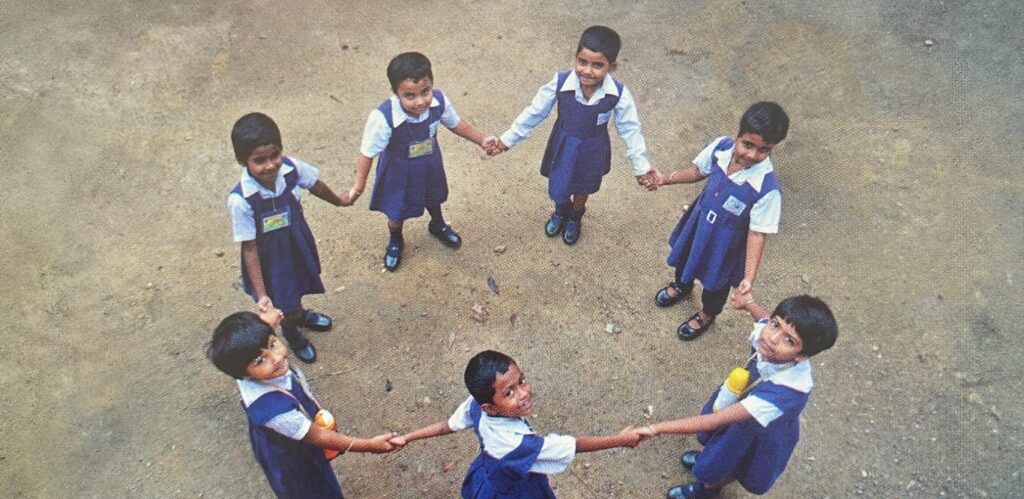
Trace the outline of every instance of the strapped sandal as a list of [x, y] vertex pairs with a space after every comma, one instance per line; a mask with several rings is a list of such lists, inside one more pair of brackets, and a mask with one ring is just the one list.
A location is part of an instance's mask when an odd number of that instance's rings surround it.
[[[689, 341], [695, 339], [710, 329], [714, 322], [715, 318], [713, 317], [706, 321], [703, 320], [697, 312], [685, 322], [681, 324], [677, 330], [677, 334], [679, 338], [685, 341]], [[690, 327], [689, 324], [692, 320], [699, 325], [696, 329]]]
[[[687, 290], [683, 289], [675, 282], [671, 282], [671, 283], [657, 292], [654, 298], [654, 301], [657, 306], [662, 308], [674, 305], [683, 299], [688, 294]], [[672, 297], [669, 293], [670, 288], [676, 291], [676, 295]]]

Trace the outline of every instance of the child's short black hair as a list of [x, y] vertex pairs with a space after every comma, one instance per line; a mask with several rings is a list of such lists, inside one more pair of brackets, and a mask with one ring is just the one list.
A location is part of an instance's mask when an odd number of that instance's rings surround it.
[[424, 78], [428, 78], [433, 82], [433, 77], [430, 60], [424, 55], [417, 52], [406, 52], [394, 57], [390, 62], [387, 68], [387, 74], [392, 90], [397, 92], [397, 88], [402, 81], [410, 79], [416, 82]]
[[741, 118], [739, 134], [752, 133], [759, 135], [769, 144], [778, 144], [786, 138], [789, 126], [789, 118], [780, 105], [774, 102], [758, 102], [749, 107]]
[[213, 332], [213, 337], [207, 348], [207, 356], [219, 370], [237, 379], [242, 379], [246, 377], [246, 367], [261, 354], [261, 350], [267, 346], [269, 337], [275, 334], [273, 328], [264, 322], [254, 312], [237, 312], [223, 319]]
[[266, 145], [272, 144], [282, 148], [281, 132], [275, 122], [265, 114], [253, 112], [242, 117], [233, 126], [231, 134], [232, 143], [237, 161], [242, 165], [246, 165], [250, 155], [256, 148]]
[[464, 380], [468, 390], [479, 404], [492, 403], [495, 394], [494, 383], [498, 376], [504, 374], [515, 361], [510, 357], [502, 353], [490, 350], [477, 353], [469, 362], [464, 373]]
[[794, 327], [803, 344], [802, 354], [812, 356], [833, 346], [837, 338], [838, 328], [836, 321], [829, 307], [820, 299], [806, 295], [800, 295], [787, 298], [778, 304], [771, 316], [784, 320]]
[[608, 59], [609, 63], [614, 63], [621, 47], [621, 40], [618, 34], [613, 30], [605, 26], [591, 26], [585, 30], [581, 36], [577, 49], [577, 54], [584, 48], [594, 52], [601, 53]]

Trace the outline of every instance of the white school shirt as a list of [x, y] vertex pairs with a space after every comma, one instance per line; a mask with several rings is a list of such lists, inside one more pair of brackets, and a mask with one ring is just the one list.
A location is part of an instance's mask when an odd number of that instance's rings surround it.
[[[757, 232], [774, 234], [778, 232], [781, 216], [781, 193], [777, 190], [772, 190], [764, 195], [751, 207], [749, 229]], [[711, 174], [712, 163], [711, 157], [714, 152], [717, 165], [723, 172], [727, 172], [730, 163], [735, 150], [735, 144], [731, 149], [715, 152], [715, 146], [722, 140], [729, 137], [719, 137], [708, 145], [694, 158], [693, 163], [705, 177]], [[746, 181], [759, 193], [765, 176], [774, 171], [773, 164], [770, 157], [745, 169], [741, 169], [729, 176], [730, 180], [739, 185]]]
[[[651, 168], [634, 98], [628, 88], [624, 86], [618, 103], [613, 110], [617, 132], [626, 144], [626, 157], [631, 162], [634, 176], [646, 174]], [[553, 79], [539, 89], [531, 104], [524, 109], [511, 126], [500, 138], [505, 145], [510, 148], [529, 137], [535, 127], [549, 115], [557, 100], [557, 85], [558, 73]], [[590, 106], [595, 105], [607, 95], [620, 95], [611, 74], [607, 74], [599, 88], [594, 92], [589, 101], [585, 99], [575, 71], [571, 71], [559, 91], [573, 91], [577, 102]]]
[[[492, 417], [481, 411], [480, 421], [477, 429], [483, 442], [484, 451], [493, 458], [500, 460], [521, 445], [524, 435], [536, 434], [525, 420], [520, 418]], [[535, 463], [530, 468], [530, 472], [552, 474], [560, 472], [567, 468], [575, 456], [576, 441], [572, 436], [549, 434], [542, 437], [543, 445]], [[471, 395], [460, 405], [448, 420], [448, 426], [453, 431], [460, 431], [472, 425], [470, 407], [474, 400]]]
[[[360, 150], [361, 154], [368, 158], [374, 158], [386, 149], [390, 140], [393, 128], [388, 125], [384, 115], [380, 110], [375, 108], [369, 115], [364, 130]], [[405, 121], [412, 123], [419, 123], [429, 118], [429, 109], [417, 117], [409, 116], [402, 107], [397, 95], [390, 96], [392, 120], [395, 128]], [[450, 129], [457, 127], [461, 120], [449, 98], [441, 91], [441, 98], [444, 99], [445, 109], [439, 121], [445, 126]], [[439, 106], [438, 99], [432, 99], [431, 108]], [[435, 136], [436, 130], [431, 129], [431, 137]]]
[[[228, 206], [232, 221], [234, 242], [238, 243], [255, 240], [257, 232], [253, 209], [245, 199], [258, 191], [262, 199], [266, 199], [282, 195], [286, 187], [284, 176], [294, 169], [290, 166], [283, 163], [275, 182], [275, 190], [271, 191], [262, 185], [249, 174], [247, 169], [243, 167], [240, 183], [241, 187], [241, 196], [232, 191], [228, 198]], [[311, 188], [318, 181], [320, 173], [317, 168], [301, 160], [289, 156], [290, 160], [294, 162], [298, 173], [297, 183], [292, 193], [296, 200], [300, 202], [301, 190]]]
[[[774, 384], [787, 387], [802, 393], [809, 393], [813, 386], [810, 361], [806, 359], [797, 363], [792, 367], [784, 369], [787, 364], [775, 364], [763, 360], [759, 351], [756, 356], [758, 372], [761, 378], [768, 378], [763, 382], [770, 382]], [[756, 390], [739, 402], [758, 422], [762, 427], [766, 427], [773, 421], [783, 415], [783, 411], [771, 402], [758, 397]], [[767, 323], [767, 320], [756, 322], [749, 338], [752, 346], [756, 351], [759, 345], [761, 332]]]
[[[296, 409], [292, 409], [273, 418], [264, 425], [277, 433], [294, 440], [302, 440], [309, 430], [312, 423], [303, 412]], [[271, 385], [290, 391], [294, 382], [291, 370], [287, 374], [262, 382], [245, 379], [237, 380], [243, 402], [247, 408], [260, 397], [268, 393], [277, 391]], [[305, 380], [304, 375], [299, 372], [300, 377]]]

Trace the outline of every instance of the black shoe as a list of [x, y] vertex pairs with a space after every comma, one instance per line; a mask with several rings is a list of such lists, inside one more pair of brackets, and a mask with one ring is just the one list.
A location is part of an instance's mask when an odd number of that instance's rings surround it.
[[552, 213], [552, 214], [545, 227], [545, 234], [549, 237], [554, 237], [561, 233], [565, 227], [566, 217], [556, 211]]
[[691, 450], [685, 452], [681, 455], [680, 459], [682, 466], [688, 470], [692, 470], [701, 451]]
[[301, 326], [307, 329], [320, 332], [325, 332], [330, 330], [333, 324], [331, 319], [329, 316], [309, 310], [304, 310], [302, 316], [302, 321]]
[[459, 248], [462, 242], [461, 237], [447, 224], [438, 224], [430, 223], [428, 226], [428, 232], [447, 246], [453, 248]]
[[[671, 306], [681, 301], [690, 292], [684, 288], [679, 287], [677, 283], [673, 282], [667, 286], [658, 291], [655, 296], [654, 301], [657, 306], [662, 308]], [[670, 288], [676, 291], [676, 295], [672, 297], [669, 293]]]
[[[705, 332], [710, 329], [714, 322], [714, 317], [712, 317], [706, 322], [701, 318], [699, 313], [695, 313], [690, 319], [680, 325], [677, 331], [678, 337], [683, 340], [688, 341], [695, 339]], [[699, 326], [695, 329], [691, 328], [688, 323], [691, 321], [695, 321]]]
[[676, 486], [669, 489], [666, 493], [666, 499], [697, 499], [712, 498], [718, 495], [719, 490], [711, 491], [707, 490], [698, 482], [692, 482], [687, 484]]
[[575, 217], [570, 217], [566, 224], [565, 229], [562, 235], [563, 242], [567, 245], [574, 245], [579, 240], [581, 233], [581, 220]]
[[386, 270], [393, 272], [397, 269], [400, 263], [402, 250], [402, 244], [389, 244], [386, 248], [386, 252], [384, 258], [384, 265]]
[[312, 344], [299, 332], [297, 328], [283, 328], [283, 334], [298, 359], [306, 363], [313, 363], [317, 356], [316, 351]]

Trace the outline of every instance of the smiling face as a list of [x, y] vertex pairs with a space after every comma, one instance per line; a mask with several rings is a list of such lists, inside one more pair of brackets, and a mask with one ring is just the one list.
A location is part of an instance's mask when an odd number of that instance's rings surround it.
[[281, 340], [276, 335], [272, 334], [268, 336], [267, 343], [261, 350], [260, 355], [251, 361], [246, 367], [246, 377], [253, 380], [269, 380], [283, 375], [287, 373], [289, 368], [287, 348]]
[[765, 160], [770, 154], [775, 145], [767, 143], [761, 135], [749, 132], [740, 135], [736, 139], [735, 150], [733, 156], [733, 162], [737, 164], [742, 168], [748, 168], [753, 165]]
[[798, 362], [807, 359], [807, 355], [801, 354], [803, 343], [795, 328], [788, 322], [774, 315], [761, 331], [759, 341], [758, 350], [763, 360], [777, 364], [782, 364], [794, 361]]
[[614, 69], [614, 63], [610, 63], [607, 58], [603, 53], [592, 51], [584, 47], [580, 49], [576, 55], [575, 72], [584, 90], [589, 94], [599, 86], [603, 81], [608, 72]]
[[433, 87], [433, 83], [431, 78], [422, 78], [418, 80], [414, 80], [410, 78], [400, 82], [395, 90], [397, 96], [403, 109], [409, 116], [418, 117], [430, 107], [433, 99], [432, 93]]
[[525, 376], [517, 365], [513, 363], [504, 374], [498, 375], [494, 382], [494, 396], [491, 403], [482, 404], [481, 407], [488, 415], [508, 417], [525, 417], [529, 415], [532, 409], [532, 388], [526, 381]]
[[266, 188], [273, 190], [275, 185], [277, 176], [283, 162], [282, 149], [275, 144], [268, 144], [260, 146], [253, 150], [246, 162], [246, 167], [249, 175]]

